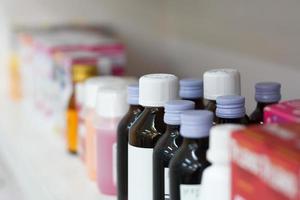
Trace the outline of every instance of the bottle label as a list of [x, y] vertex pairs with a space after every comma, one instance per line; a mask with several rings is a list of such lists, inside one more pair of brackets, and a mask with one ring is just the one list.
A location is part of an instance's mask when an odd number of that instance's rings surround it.
[[112, 147], [113, 157], [113, 161], [112, 159], [113, 163], [113, 182], [116, 187], [117, 183], [117, 143], [114, 143]]
[[145, 148], [135, 147], [131, 145], [128, 145], [128, 200], [153, 200], [153, 148]]
[[164, 186], [165, 200], [170, 200], [170, 184], [169, 186], [170, 181], [169, 178], [170, 180], [169, 175], [169, 168], [165, 168], [164, 171]]
[[200, 198], [201, 192], [201, 185], [199, 184], [191, 185], [181, 184], [180, 187], [180, 199], [183, 200], [198, 200], [202, 198]]

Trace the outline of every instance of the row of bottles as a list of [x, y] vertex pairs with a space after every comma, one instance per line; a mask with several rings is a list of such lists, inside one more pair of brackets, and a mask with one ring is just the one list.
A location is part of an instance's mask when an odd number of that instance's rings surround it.
[[[72, 149], [68, 148], [70, 152], [75, 153], [79, 151], [87, 167], [88, 174], [91, 179], [96, 181], [102, 197], [108, 199], [129, 200], [187, 200], [199, 199], [202, 194], [202, 174], [211, 163], [228, 163], [228, 168], [221, 168], [228, 174], [229, 166], [226, 149], [221, 150], [213, 143], [214, 139], [218, 144], [227, 141], [214, 136], [209, 139], [210, 130], [218, 132], [217, 127], [229, 127], [228, 130], [239, 128], [243, 125], [263, 123], [263, 108], [268, 105], [276, 103], [281, 99], [279, 83], [267, 82], [258, 83], [255, 87], [256, 91], [255, 97], [258, 104], [254, 112], [248, 117], [245, 106], [245, 98], [241, 96], [240, 75], [236, 69], [217, 69], [204, 72], [203, 81], [198, 79], [183, 79], [179, 81], [175, 75], [169, 74], [150, 74], [142, 76], [139, 80], [139, 84], [135, 83], [135, 79], [127, 77], [103, 77], [87, 78], [84, 84], [84, 96], [83, 105], [77, 121], [77, 130], [73, 129], [73, 135], [77, 136], [78, 144]], [[68, 112], [74, 107], [71, 99]], [[72, 124], [69, 116], [68, 127]], [[67, 138], [68, 144], [72, 142], [68, 136]], [[209, 145], [212, 153], [207, 152]], [[238, 124], [236, 125], [221, 125], [219, 124]], [[216, 168], [209, 167], [213, 172]], [[70, 127], [67, 132], [70, 136]], [[212, 176], [208, 170], [208, 176]]]

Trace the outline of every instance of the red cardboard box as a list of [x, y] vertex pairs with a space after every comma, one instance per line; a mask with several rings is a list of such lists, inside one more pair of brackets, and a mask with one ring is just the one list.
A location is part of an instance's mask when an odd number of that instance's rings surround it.
[[300, 123], [300, 99], [298, 99], [296, 100], [286, 101], [281, 103], [272, 105], [265, 108], [264, 113], [264, 119], [265, 123], [288, 123], [286, 122], [295, 123]]
[[232, 200], [300, 200], [300, 124], [284, 124], [280, 125], [276, 124], [271, 124], [263, 126], [252, 127], [233, 133], [232, 150]]

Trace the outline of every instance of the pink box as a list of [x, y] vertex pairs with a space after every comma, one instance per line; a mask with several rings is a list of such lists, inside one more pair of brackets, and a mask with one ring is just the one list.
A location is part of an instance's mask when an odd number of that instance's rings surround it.
[[276, 104], [266, 107], [264, 111], [264, 122], [267, 123], [292, 123], [292, 122], [296, 123], [300, 123], [300, 99], [296, 99], [296, 100], [285, 101], [278, 104]]

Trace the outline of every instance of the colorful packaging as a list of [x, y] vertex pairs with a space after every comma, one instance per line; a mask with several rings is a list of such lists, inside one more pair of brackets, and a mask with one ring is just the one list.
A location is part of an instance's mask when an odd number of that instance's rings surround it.
[[232, 152], [232, 200], [254, 200], [261, 199], [284, 200], [300, 200], [300, 176], [299, 172], [300, 168], [300, 148], [299, 144], [300, 140], [300, 124], [269, 124], [264, 126], [254, 126], [247, 129], [238, 131], [232, 134]]
[[265, 108], [264, 113], [264, 119], [265, 123], [300, 123], [300, 99], [296, 99], [298, 100], [293, 100], [287, 101], [277, 104], [272, 105]]

